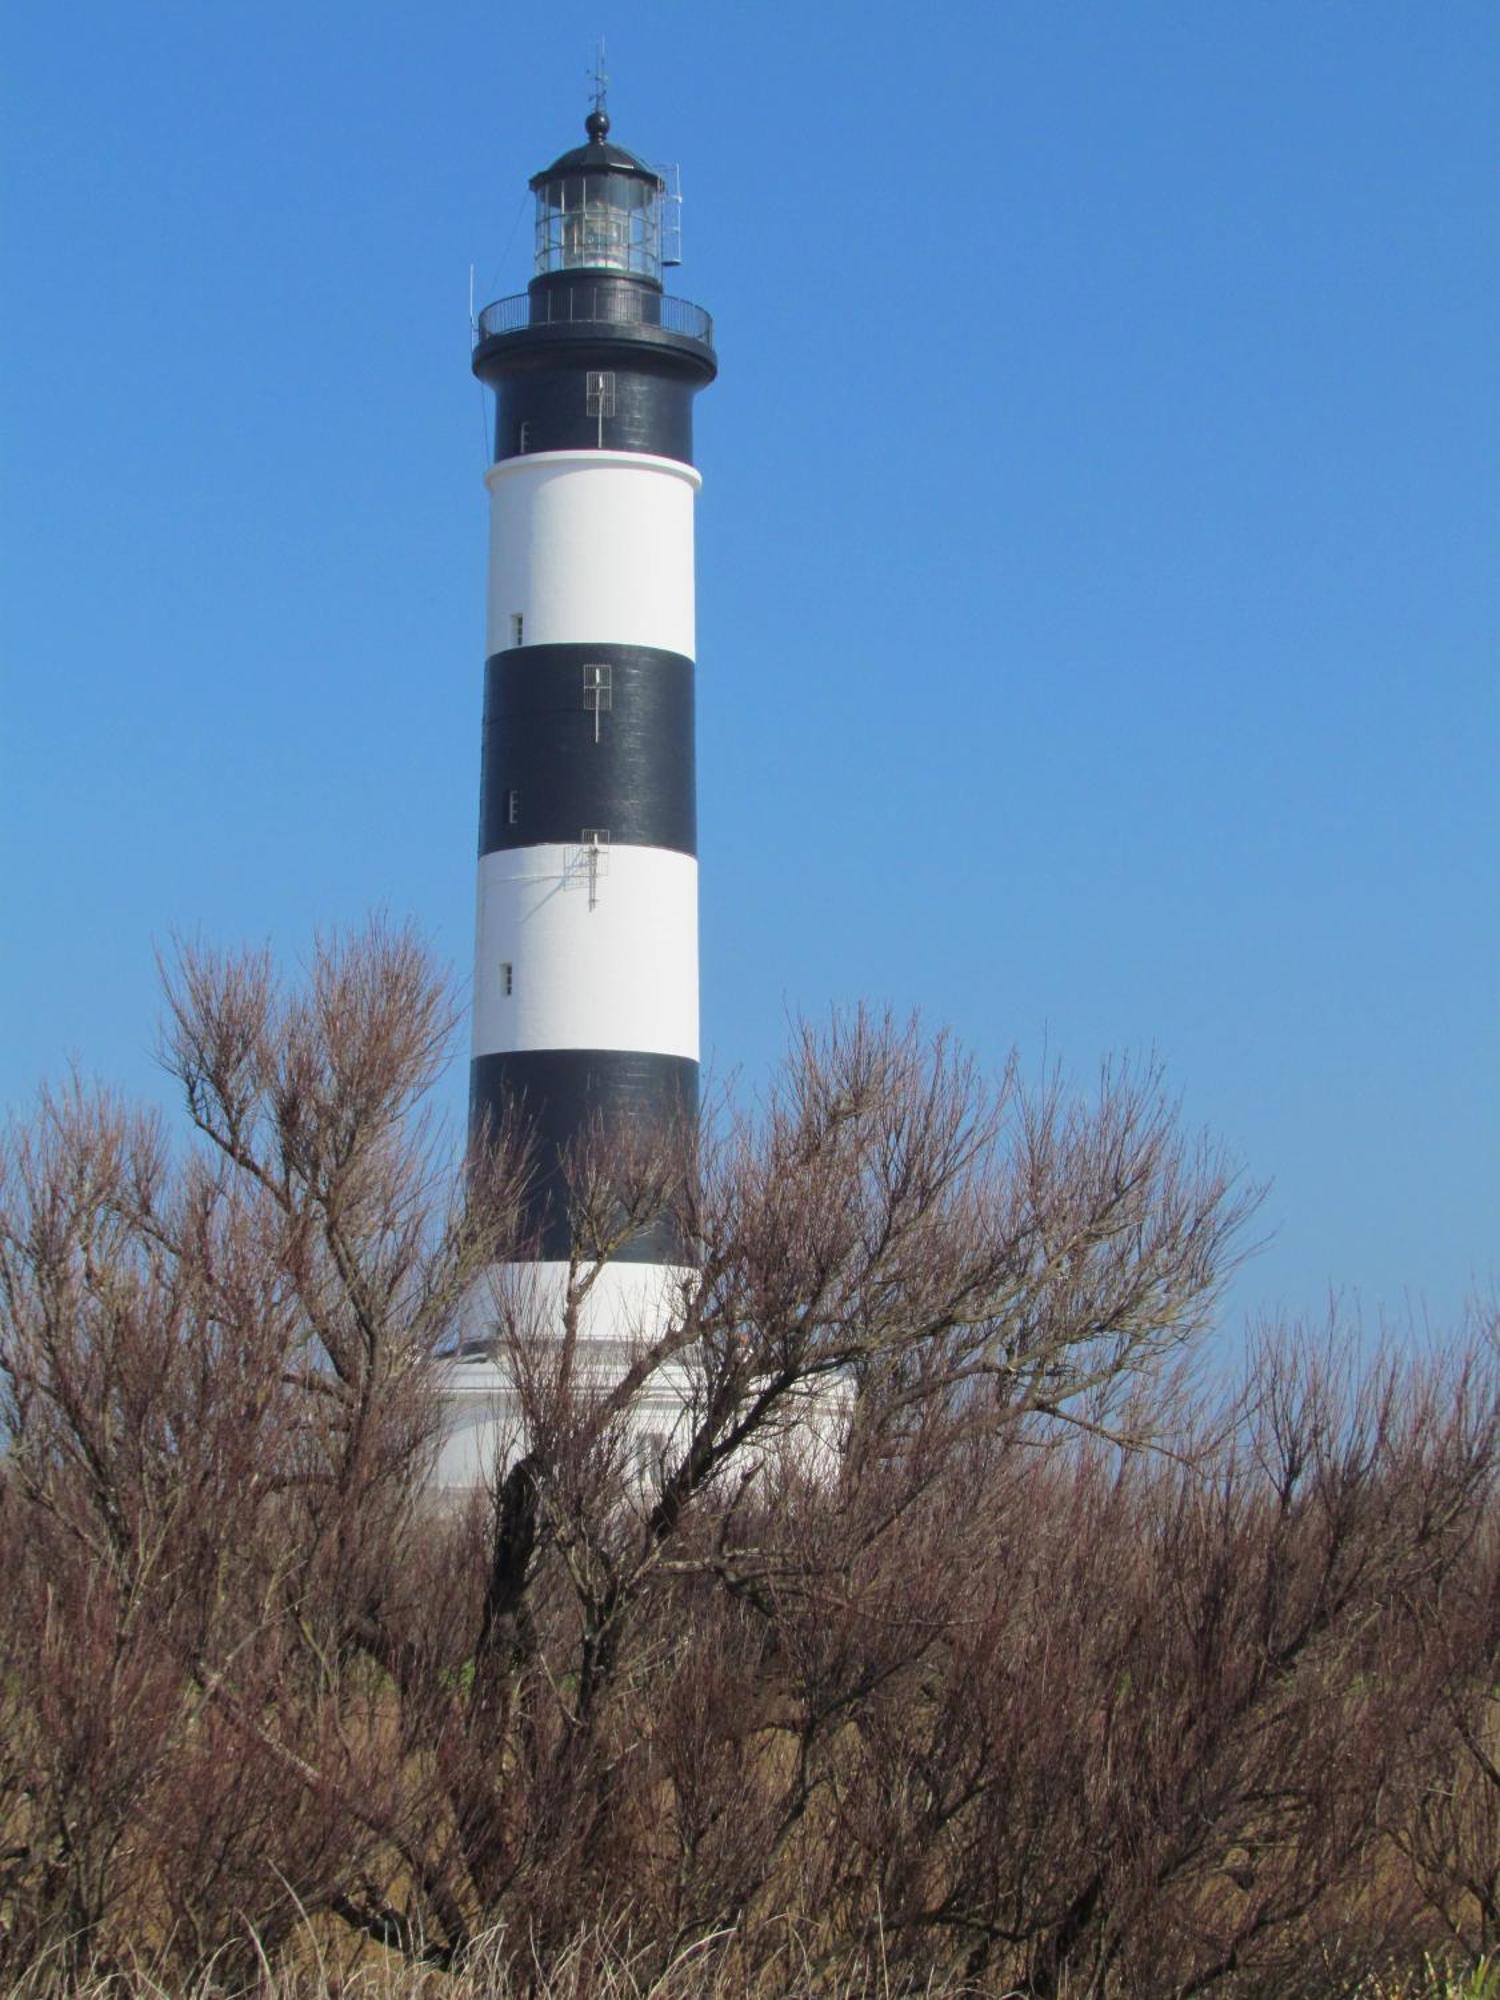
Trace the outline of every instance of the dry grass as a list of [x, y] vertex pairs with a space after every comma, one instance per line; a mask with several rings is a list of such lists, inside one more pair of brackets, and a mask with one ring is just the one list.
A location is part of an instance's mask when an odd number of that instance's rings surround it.
[[1361, 1986], [1355, 2000], [1500, 2000], [1500, 1958], [1484, 1956], [1471, 1968], [1460, 1970], [1442, 1967], [1428, 1958], [1420, 1973], [1410, 1978], [1397, 1976], [1373, 1978]]
[[892, 1973], [877, 1938], [873, 1957], [819, 1967], [794, 1923], [778, 1926], [780, 1947], [756, 1955], [757, 1970], [747, 1974], [731, 1936], [713, 1935], [683, 1950], [664, 1971], [650, 1969], [651, 1953], [634, 1951], [628, 1939], [587, 1930], [546, 1964], [502, 1928], [479, 1939], [460, 1970], [447, 1973], [412, 1966], [390, 1954], [373, 1950], [351, 1964], [330, 1953], [315, 1924], [306, 1926], [298, 1962], [273, 1966], [263, 1958], [254, 1984], [221, 1981], [210, 1964], [187, 1989], [143, 1962], [123, 1972], [66, 1974], [57, 1963], [36, 1963], [5, 2000], [195, 2000], [235, 2000], [252, 1993], [256, 2000], [955, 2000], [987, 1990], [934, 1975], [920, 1981]]
[[[987, 1994], [990, 2000], [1020, 2000], [1018, 1995], [935, 1975], [919, 1981], [892, 1973], [878, 1937], [871, 1957], [833, 1967], [817, 1965], [795, 1925], [787, 1922], [780, 1951], [758, 1956], [757, 1971], [747, 1976], [729, 1935], [714, 1935], [682, 1951], [664, 1971], [652, 1971], [627, 1940], [588, 1930], [545, 1966], [502, 1929], [480, 1939], [461, 1970], [449, 1973], [420, 1969], [378, 1951], [351, 1965], [331, 1961], [313, 1926], [306, 1927], [301, 1963], [274, 1968], [264, 1960], [253, 1984], [220, 1982], [211, 1965], [186, 1989], [142, 1963], [124, 1972], [64, 1975], [56, 1965], [36, 1964], [5, 2000], [219, 2000], [402, 2000], [957, 2000]], [[1325, 2000], [1500, 2000], [1500, 1958], [1486, 1957], [1468, 1969], [1445, 1968], [1428, 1957], [1418, 1971], [1371, 1975], [1352, 1991], [1342, 1982], [1328, 1987]], [[1088, 2000], [1083, 1987], [1061, 1989], [1058, 2000]]]

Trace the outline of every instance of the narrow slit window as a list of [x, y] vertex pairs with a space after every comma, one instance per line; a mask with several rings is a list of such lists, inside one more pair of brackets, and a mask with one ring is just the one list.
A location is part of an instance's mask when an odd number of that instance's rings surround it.
[[514, 612], [511, 620], [512, 632], [512, 647], [521, 647], [524, 642], [524, 621], [523, 614], [519, 612]]
[[515, 826], [519, 823], [520, 815], [520, 794], [518, 789], [513, 788], [508, 790], [506, 798], [506, 823], [511, 826]]
[[615, 416], [615, 375], [613, 371], [586, 371], [586, 414], [597, 419], [597, 441], [599, 448], [603, 449], [603, 433], [605, 420]]
[[500, 973], [501, 989], [503, 997], [512, 997], [514, 989], [514, 973], [513, 962], [505, 961], [500, 964]]
[[530, 425], [529, 420], [524, 420], [519, 423], [517, 433], [517, 453], [524, 455], [529, 451], [530, 437]]
[[594, 742], [600, 742], [600, 717], [603, 712], [612, 710], [612, 663], [584, 663], [583, 668], [583, 704], [586, 711], [592, 712], [594, 719]]

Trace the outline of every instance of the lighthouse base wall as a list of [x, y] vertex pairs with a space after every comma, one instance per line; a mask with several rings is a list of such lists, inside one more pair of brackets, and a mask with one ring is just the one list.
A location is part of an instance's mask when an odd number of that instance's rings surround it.
[[[571, 1266], [565, 1259], [499, 1266], [470, 1301], [459, 1354], [446, 1366], [440, 1388], [444, 1428], [433, 1480], [440, 1490], [455, 1492], [491, 1484], [526, 1447], [524, 1412], [512, 1349], [523, 1347], [528, 1365], [543, 1371], [559, 1364]], [[580, 1305], [572, 1360], [575, 1382], [583, 1393], [606, 1396], [644, 1349], [662, 1337], [680, 1314], [698, 1274], [689, 1267], [619, 1261], [601, 1269]], [[674, 1359], [656, 1369], [633, 1399], [627, 1427], [635, 1449], [668, 1449], [688, 1421], [695, 1379], [691, 1367]]]
[[[526, 1344], [525, 1365], [544, 1371], [562, 1361], [561, 1333], [570, 1266], [558, 1262], [502, 1266], [470, 1307], [470, 1333], [459, 1354], [445, 1364], [439, 1387], [443, 1426], [431, 1484], [438, 1494], [454, 1500], [495, 1485], [527, 1447], [525, 1410], [509, 1341], [518, 1331]], [[670, 1329], [698, 1275], [691, 1268], [621, 1264], [605, 1267], [580, 1310], [572, 1360], [574, 1381], [583, 1393], [603, 1397], [617, 1385], [644, 1347]], [[853, 1382], [839, 1375], [808, 1384], [790, 1394], [773, 1430], [744, 1446], [735, 1465], [754, 1463], [768, 1485], [791, 1475], [827, 1484], [837, 1476], [854, 1402]], [[702, 1376], [696, 1355], [690, 1347], [653, 1370], [632, 1397], [622, 1422], [629, 1469], [643, 1485], [687, 1443], [702, 1405]], [[497, 1339], [496, 1321], [515, 1331]]]

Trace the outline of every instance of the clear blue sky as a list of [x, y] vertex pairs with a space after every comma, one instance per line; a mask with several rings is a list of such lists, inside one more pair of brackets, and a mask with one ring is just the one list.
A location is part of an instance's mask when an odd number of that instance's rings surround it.
[[389, 7], [378, 0], [128, 7], [17, 0], [5, 29], [9, 198], [4, 321], [4, 1000], [0, 1100], [18, 1104], [68, 1060], [155, 1098], [153, 945], [175, 928], [296, 953], [317, 924], [415, 912], [465, 980], [471, 943], [485, 531], [481, 394], [468, 375], [468, 265], [487, 299], [528, 277], [527, 176], [579, 137], [595, 37], [608, 35], [615, 137], [683, 168], [687, 260], [676, 287], [715, 312], [723, 375], [699, 405], [700, 772], [705, 1055], [762, 1078], [793, 1015], [864, 997], [952, 1025], [987, 1057], [1057, 1058], [1085, 1078], [1105, 1051], [1159, 1052], [1185, 1109], [1275, 1187], [1263, 1219], [1273, 1239], [1235, 1285], [1232, 1313], [1321, 1312], [1333, 1287], [1378, 1313], [1446, 1321], [1497, 1273], [1497, 405], [1500, 14], [1491, 0], [1193, 0], [726, 7], [662, 0]]

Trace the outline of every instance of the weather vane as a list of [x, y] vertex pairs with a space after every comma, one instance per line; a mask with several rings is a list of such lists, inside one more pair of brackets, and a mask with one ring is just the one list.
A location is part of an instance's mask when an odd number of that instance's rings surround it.
[[598, 52], [594, 68], [589, 74], [593, 87], [594, 111], [604, 112], [609, 79], [605, 64], [606, 47], [604, 38], [600, 37], [598, 48]]

